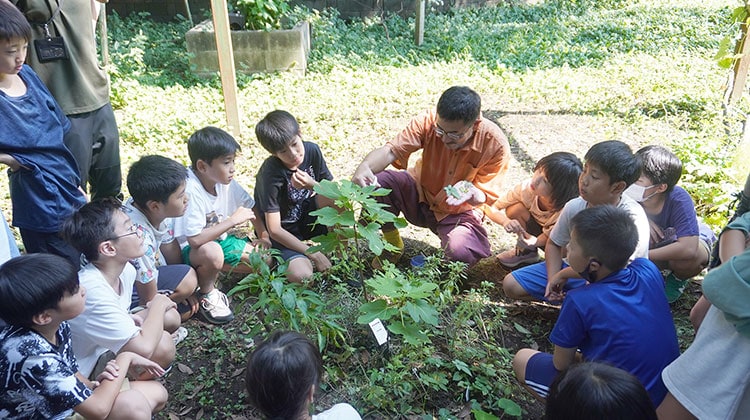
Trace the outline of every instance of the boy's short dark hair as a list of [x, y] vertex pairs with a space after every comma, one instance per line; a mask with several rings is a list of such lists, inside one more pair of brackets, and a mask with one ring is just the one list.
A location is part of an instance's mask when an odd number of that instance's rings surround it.
[[227, 132], [219, 128], [209, 126], [198, 130], [191, 135], [188, 140], [188, 151], [192, 166], [196, 169], [198, 160], [202, 160], [210, 165], [214, 159], [237, 153], [241, 151], [241, 147], [234, 137]]
[[543, 170], [548, 181], [552, 187], [551, 198], [555, 209], [560, 209], [570, 200], [579, 196], [578, 179], [582, 171], [582, 163], [578, 157], [571, 153], [567, 152], [554, 152], [544, 157], [538, 161], [534, 168], [535, 171], [541, 169]]
[[445, 91], [441, 96], [437, 104], [437, 114], [441, 119], [449, 121], [456, 121], [460, 120], [467, 124], [471, 123], [479, 117], [481, 110], [481, 98], [477, 93], [468, 87], [462, 86], [453, 86]]
[[188, 174], [187, 169], [181, 164], [171, 159], [157, 155], [149, 155], [142, 157], [130, 166], [127, 178], [127, 187], [135, 203], [141, 208], [146, 208], [148, 201], [156, 201], [162, 203], [166, 203], [171, 195], [182, 185], [186, 182]]
[[619, 420], [639, 419], [644, 420], [657, 420], [656, 412], [648, 392], [637, 378], [626, 371], [603, 363], [591, 362], [576, 363], [558, 375], [551, 385], [549, 394], [546, 400], [546, 412], [545, 419], [550, 420], [610, 419]]
[[96, 261], [99, 256], [98, 248], [101, 243], [115, 237], [114, 215], [118, 211], [122, 211], [122, 204], [114, 198], [107, 198], [87, 203], [75, 212], [63, 222], [61, 232], [63, 237], [90, 262]]
[[0, 0], [0, 38], [8, 42], [17, 38], [22, 38], [28, 42], [31, 38], [32, 34], [31, 26], [21, 11], [13, 4], [9, 1]]
[[642, 168], [642, 174], [651, 180], [654, 184], [666, 184], [667, 188], [666, 192], [670, 192], [679, 180], [682, 174], [682, 163], [678, 157], [668, 149], [662, 146], [656, 145], [650, 145], [637, 150], [636, 155], [641, 160]]
[[571, 219], [571, 232], [575, 232], [578, 242], [586, 256], [597, 259], [603, 265], [613, 271], [620, 270], [626, 266], [630, 257], [636, 249], [639, 237], [636, 225], [629, 213], [625, 210], [609, 205], [601, 205], [582, 210]]
[[585, 156], [586, 163], [595, 165], [609, 176], [611, 185], [617, 182], [624, 181], [626, 187], [632, 184], [639, 178], [641, 165], [638, 157], [633, 154], [631, 148], [626, 144], [617, 140], [610, 140], [598, 143], [592, 146], [587, 152]]
[[55, 309], [66, 293], [74, 294], [78, 291], [79, 283], [77, 269], [65, 258], [52, 254], [37, 253], [19, 256], [9, 260], [0, 266], [0, 317], [9, 324], [30, 327], [34, 316], [48, 309]]
[[280, 110], [274, 110], [266, 115], [255, 127], [255, 134], [262, 146], [271, 154], [277, 153], [287, 147], [300, 132], [299, 125], [293, 115], [286, 111]]

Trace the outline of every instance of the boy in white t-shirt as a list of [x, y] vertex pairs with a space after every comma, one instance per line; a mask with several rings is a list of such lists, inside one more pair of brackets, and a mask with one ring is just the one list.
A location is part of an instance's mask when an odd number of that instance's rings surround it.
[[170, 334], [180, 327], [180, 317], [176, 310], [176, 304], [164, 295], [158, 294], [150, 301], [148, 308], [131, 316], [129, 312], [136, 271], [129, 261], [143, 255], [143, 233], [122, 210], [122, 205], [116, 199], [102, 199], [85, 205], [64, 222], [62, 229], [64, 236], [89, 262], [79, 270], [79, 282], [87, 291], [86, 306], [84, 312], [70, 321], [74, 349], [82, 374], [96, 377], [112, 355], [106, 352], [117, 354], [128, 350], [154, 361], [165, 369], [171, 364], [175, 355], [175, 345]]
[[[221, 324], [231, 321], [234, 317], [226, 296], [214, 286], [220, 271], [226, 266], [235, 267], [241, 262], [249, 262], [249, 253], [262, 249], [267, 249], [272, 245], [264, 225], [254, 216], [254, 199], [233, 179], [235, 156], [242, 148], [229, 133], [214, 127], [205, 127], [192, 134], [188, 141], [188, 151], [191, 161], [186, 190], [189, 197], [188, 205], [184, 215], [176, 221], [175, 232], [178, 239], [184, 246], [182, 250], [183, 261], [195, 268], [198, 277], [200, 304], [199, 312], [211, 323]], [[240, 234], [236, 228], [246, 227], [249, 220], [259, 239], [250, 241], [246, 234]]]

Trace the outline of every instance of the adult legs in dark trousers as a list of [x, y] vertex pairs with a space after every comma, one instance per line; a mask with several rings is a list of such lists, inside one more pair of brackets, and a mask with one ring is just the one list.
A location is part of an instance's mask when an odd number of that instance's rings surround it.
[[123, 198], [121, 191], [122, 181], [119, 148], [119, 134], [111, 104], [108, 103], [102, 107], [92, 112], [72, 115], [68, 115], [72, 126], [64, 139], [66, 145], [74, 156], [78, 164], [82, 187], [89, 192], [91, 200], [107, 197]]

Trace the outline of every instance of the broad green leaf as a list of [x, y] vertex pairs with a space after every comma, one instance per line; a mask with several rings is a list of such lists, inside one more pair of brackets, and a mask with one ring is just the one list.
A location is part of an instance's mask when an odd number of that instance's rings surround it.
[[385, 320], [389, 319], [388, 312], [388, 306], [386, 301], [382, 299], [379, 299], [374, 301], [365, 303], [359, 307], [359, 311], [362, 315], [357, 318], [357, 323], [362, 324], [366, 324], [379, 317], [381, 320]]
[[286, 289], [281, 297], [282, 303], [287, 310], [291, 312], [295, 309], [296, 303], [296, 292], [292, 289]]
[[511, 416], [520, 417], [522, 414], [522, 409], [518, 404], [511, 400], [506, 398], [501, 398], [498, 403], [499, 407], [503, 409], [505, 413]]
[[438, 324], [438, 312], [434, 307], [421, 298], [413, 302], [406, 302], [404, 308], [412, 319], [418, 324], [421, 320], [428, 324], [435, 326]]
[[513, 323], [515, 329], [519, 332], [526, 335], [531, 335], [531, 332], [527, 329], [521, 325], [516, 322]]
[[498, 417], [479, 409], [474, 409], [473, 408], [472, 413], [474, 416], [475, 420], [499, 420], [499, 418]]
[[425, 333], [420, 330], [419, 326], [409, 322], [403, 323], [394, 322], [388, 324], [387, 329], [391, 332], [402, 336], [407, 343], [417, 346], [422, 345], [429, 342], [429, 337]]

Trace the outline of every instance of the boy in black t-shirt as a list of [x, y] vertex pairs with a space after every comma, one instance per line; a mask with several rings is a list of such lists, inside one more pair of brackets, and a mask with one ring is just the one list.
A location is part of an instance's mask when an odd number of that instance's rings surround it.
[[256, 126], [255, 131], [260, 143], [272, 156], [266, 159], [257, 173], [254, 196], [259, 214], [270, 236], [273, 248], [278, 249], [284, 259], [289, 261], [287, 277], [290, 281], [299, 282], [312, 276], [314, 270], [325, 271], [331, 267], [329, 259], [320, 252], [307, 253], [308, 245], [302, 241], [328, 232], [326, 226], [315, 224], [316, 218], [310, 212], [333, 205], [333, 200], [314, 193], [313, 189], [322, 179], [332, 180], [333, 176], [328, 169], [319, 147], [314, 143], [303, 141], [301, 136], [298, 122], [290, 113], [280, 110], [275, 110], [266, 115]]

